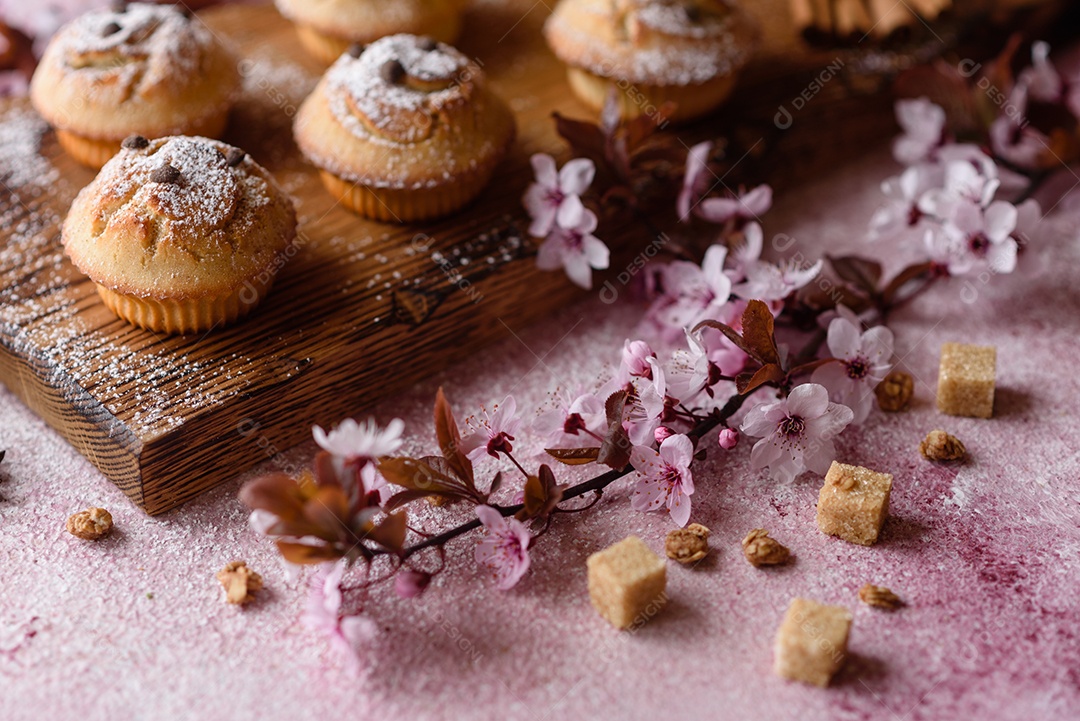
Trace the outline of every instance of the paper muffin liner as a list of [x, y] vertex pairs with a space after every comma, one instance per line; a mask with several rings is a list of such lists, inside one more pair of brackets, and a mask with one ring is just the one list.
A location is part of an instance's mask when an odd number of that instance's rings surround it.
[[[567, 72], [569, 84], [577, 97], [587, 105], [600, 112], [603, 108], [613, 87], [618, 91], [617, 99], [620, 105], [621, 115], [625, 118], [632, 118], [643, 114], [654, 115], [658, 124], [669, 122], [685, 122], [705, 115], [719, 107], [730, 94], [734, 86], [737, 74], [731, 73], [700, 84], [663, 86], [636, 84], [623, 80], [599, 76], [579, 68], [568, 67]], [[660, 115], [660, 107], [668, 101], [676, 103], [676, 110], [669, 115]]]
[[349, 208], [364, 217], [383, 222], [407, 223], [431, 219], [448, 215], [462, 208], [478, 195], [489, 181], [493, 171], [494, 167], [433, 188], [406, 189], [378, 188], [348, 181], [324, 170], [319, 171], [323, 184], [331, 194]]
[[[59, 143], [66, 153], [78, 162], [95, 170], [100, 170], [120, 149], [123, 138], [115, 139], [104, 139], [92, 138], [67, 130], [56, 129], [56, 135]], [[165, 133], [217, 138], [223, 134], [228, 121], [228, 109], [207, 116], [177, 133]]]
[[273, 274], [266, 274], [265, 278], [257, 276], [228, 294], [196, 299], [170, 300], [158, 300], [120, 293], [99, 284], [96, 285], [99, 295], [109, 309], [122, 319], [136, 326], [153, 331], [174, 335], [204, 332], [230, 324], [245, 317], [254, 310], [270, 290], [273, 284]]
[[[305, 24], [297, 22], [295, 26], [302, 45], [311, 55], [324, 64], [331, 65], [358, 40], [330, 35]], [[459, 19], [436, 26], [430, 26], [424, 34], [438, 41], [452, 44], [457, 38], [460, 33], [461, 23]], [[372, 41], [378, 38], [371, 38]]]
[[296, 23], [295, 26], [302, 45], [310, 54], [323, 64], [329, 65], [335, 62], [354, 42], [350, 40], [327, 35], [307, 25]]

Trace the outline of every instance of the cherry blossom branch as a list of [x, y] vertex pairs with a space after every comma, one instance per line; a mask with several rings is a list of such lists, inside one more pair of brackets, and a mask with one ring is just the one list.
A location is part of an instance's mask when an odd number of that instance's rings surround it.
[[[479, 519], [473, 519], [457, 526], [413, 544], [402, 549], [400, 556], [402, 561], [428, 548], [441, 547], [453, 540], [480, 528], [482, 524]], [[612, 469], [591, 479], [569, 487], [562, 494], [563, 501], [579, 497], [592, 492], [601, 492], [616, 481], [632, 473], [634, 469], [628, 465], [621, 469]], [[706, 434], [722, 425], [736, 413], [751, 394], [737, 394], [728, 400], [725, 406], [695, 426], [688, 434], [696, 443]], [[490, 505], [504, 517], [514, 515], [524, 508], [524, 504], [504, 505]], [[383, 548], [369, 549], [374, 556], [387, 555], [397, 555]]]

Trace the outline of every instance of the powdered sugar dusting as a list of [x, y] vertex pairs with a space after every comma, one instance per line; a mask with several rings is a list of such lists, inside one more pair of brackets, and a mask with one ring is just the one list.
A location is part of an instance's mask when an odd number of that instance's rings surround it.
[[35, 113], [24, 107], [13, 107], [0, 121], [0, 180], [12, 194], [17, 188], [33, 196], [35, 191], [47, 186], [56, 181], [58, 176], [56, 169], [39, 153], [42, 137], [48, 130], [48, 124]]
[[713, 6], [695, 6], [698, 10], [690, 12], [686, 2], [637, 0], [619, 3], [596, 3], [594, 23], [615, 25], [618, 41], [614, 46], [598, 41], [590, 35], [588, 28], [581, 27], [557, 11], [548, 21], [547, 33], [568, 41], [573, 50], [563, 58], [572, 64], [583, 67], [600, 76], [624, 79], [645, 84], [666, 86], [699, 84], [733, 72], [747, 62], [751, 48], [741, 27], [750, 21], [726, 3], [717, 3]]
[[[338, 121], [359, 137], [369, 137], [370, 133], [364, 123], [357, 121], [349, 106], [355, 107], [373, 128], [387, 132], [397, 113], [438, 109], [463, 98], [463, 86], [453, 81], [471, 65], [467, 57], [446, 44], [439, 44], [431, 51], [423, 49], [418, 37], [402, 34], [384, 38], [370, 45], [358, 59], [344, 54], [327, 73], [327, 91], [331, 101], [331, 109]], [[430, 92], [387, 81], [381, 74], [385, 63], [399, 62], [408, 75], [424, 83], [434, 84], [437, 88]], [[406, 134], [405, 142], [413, 142], [423, 136], [424, 127], [414, 127], [414, 132]]]

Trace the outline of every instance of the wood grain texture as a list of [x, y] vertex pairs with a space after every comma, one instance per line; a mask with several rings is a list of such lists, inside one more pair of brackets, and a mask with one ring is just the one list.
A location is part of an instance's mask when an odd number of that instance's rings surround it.
[[[311, 424], [329, 425], [434, 372], [582, 295], [560, 274], [538, 272], [532, 260], [536, 248], [523, 236], [520, 197], [531, 177], [527, 157], [538, 150], [566, 155], [549, 116], [554, 109], [571, 116], [589, 115], [569, 94], [562, 69], [543, 45], [538, 31], [547, 12], [542, 5], [510, 0], [470, 10], [461, 50], [482, 61], [497, 90], [509, 99], [519, 121], [519, 141], [483, 197], [456, 217], [420, 226], [389, 226], [363, 220], [336, 205], [295, 149], [290, 132], [292, 114], [322, 69], [299, 49], [292, 27], [270, 8], [230, 7], [211, 10], [200, 17], [239, 47], [246, 92], [225, 136], [264, 164], [299, 201], [302, 244], [277, 278], [273, 293], [247, 322], [200, 337], [167, 338], [126, 325], [103, 307], [91, 284], [62, 257], [58, 230], [72, 198], [94, 175], [62, 155], [51, 132], [41, 135], [39, 152], [18, 142], [1, 157], [12, 166], [0, 169], [0, 379], [149, 514], [161, 513], [309, 436]], [[781, 158], [783, 175], [769, 180], [779, 187], [819, 171], [841, 143], [855, 150], [873, 142], [890, 110], [880, 96], [854, 97], [837, 83], [823, 85], [822, 97], [794, 119], [805, 131], [784, 131], [772, 121], [778, 107], [799, 93], [831, 60], [776, 51], [752, 67], [726, 110], [680, 133], [686, 143], [721, 134], [741, 135], [748, 151], [739, 176], [752, 179]], [[5, 136], [19, 130], [18, 140], [40, 123], [23, 101], [0, 105]], [[614, 269], [648, 238], [629, 222], [604, 237], [615, 247]]]

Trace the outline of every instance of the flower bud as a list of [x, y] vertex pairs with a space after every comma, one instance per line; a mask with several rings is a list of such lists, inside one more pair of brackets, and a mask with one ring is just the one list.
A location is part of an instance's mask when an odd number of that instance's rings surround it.
[[408, 569], [404, 569], [397, 574], [394, 580], [394, 590], [400, 597], [408, 599], [417, 597], [423, 593], [431, 580], [431, 575], [425, 572]]
[[720, 431], [718, 439], [720, 447], [727, 450], [733, 449], [737, 444], [739, 440], [739, 436], [738, 432], [730, 428], [725, 428]]
[[660, 444], [664, 442], [668, 438], [676, 434], [671, 429], [665, 426], [660, 426], [655, 429], [654, 437], [657, 443]]

